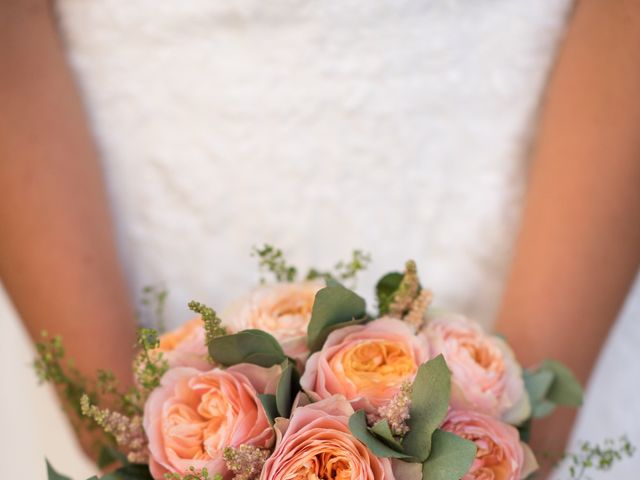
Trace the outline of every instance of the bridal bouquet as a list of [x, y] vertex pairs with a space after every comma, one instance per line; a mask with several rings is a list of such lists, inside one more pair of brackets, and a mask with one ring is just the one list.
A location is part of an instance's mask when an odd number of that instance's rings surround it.
[[[195, 301], [188, 306], [198, 315], [175, 331], [159, 334], [153, 329], [140, 329], [139, 352], [134, 365], [136, 388], [121, 393], [110, 373], [99, 372], [97, 382], [89, 382], [62, 362], [63, 350], [58, 338], [38, 344], [40, 359], [35, 363], [42, 378], [62, 385], [69, 398], [88, 422], [106, 431], [103, 464], [120, 459], [122, 466], [102, 479], [247, 480], [447, 480], [524, 479], [536, 470], [536, 460], [526, 442], [532, 419], [550, 414], [556, 405], [579, 406], [583, 391], [571, 373], [557, 361], [548, 361], [524, 371], [506, 341], [463, 315], [430, 309], [432, 293], [420, 283], [414, 261], [407, 262], [405, 270], [384, 275], [375, 286], [376, 311], [367, 310], [364, 299], [345, 286], [368, 261], [368, 256], [356, 251], [351, 262], [338, 264], [338, 273], [311, 271], [303, 281], [296, 281], [296, 269], [285, 264], [280, 251], [268, 246], [258, 252], [260, 259], [275, 275], [276, 281], [262, 285], [220, 313]], [[49, 480], [67, 479], [49, 466]], [[100, 406], [108, 398], [110, 409]]]

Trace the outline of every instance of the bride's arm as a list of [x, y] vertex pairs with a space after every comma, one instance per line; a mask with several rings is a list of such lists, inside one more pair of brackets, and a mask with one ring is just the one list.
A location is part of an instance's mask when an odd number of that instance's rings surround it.
[[91, 375], [98, 368], [111, 368], [127, 383], [131, 374], [131, 353], [134, 342], [134, 316], [117, 256], [100, 168], [80, 100], [64, 59], [48, 2], [43, 0], [3, 0], [0, 4], [0, 277], [32, 337], [37, 338], [43, 329], [63, 336], [69, 356], [75, 357], [80, 368]]
[[[547, 357], [562, 360], [572, 368], [583, 382], [587, 380], [602, 345], [640, 265], [640, 4], [634, 1], [583, 0], [578, 3], [548, 87], [535, 148], [523, 222], [497, 328], [506, 335], [525, 364], [533, 364]], [[572, 415], [562, 412], [545, 421], [535, 436], [535, 445], [539, 451], [561, 451], [572, 423]]]

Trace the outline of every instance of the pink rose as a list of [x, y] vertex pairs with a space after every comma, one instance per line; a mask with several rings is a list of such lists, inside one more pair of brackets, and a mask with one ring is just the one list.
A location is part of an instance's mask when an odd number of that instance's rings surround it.
[[486, 334], [478, 324], [460, 315], [448, 314], [431, 319], [423, 331], [428, 338], [433, 356], [442, 353], [452, 374], [452, 404], [455, 408], [475, 410], [501, 419], [512, 424], [519, 424], [530, 416], [531, 408], [522, 377], [522, 370], [509, 346], [501, 338]]
[[205, 342], [205, 337], [204, 324], [201, 317], [196, 317], [174, 330], [161, 335], [159, 339], [160, 343], [158, 348], [152, 351], [152, 354], [161, 352], [171, 368], [180, 366], [191, 367], [201, 370], [209, 370], [213, 365], [209, 362], [208, 351]]
[[492, 417], [472, 411], [452, 410], [448, 414], [441, 428], [475, 443], [477, 447], [476, 457], [469, 472], [461, 480], [519, 480], [527, 477], [538, 467], [533, 454], [528, 446], [520, 441], [517, 429]]
[[316, 293], [325, 285], [317, 280], [299, 283], [279, 283], [262, 285], [253, 290], [249, 295], [233, 304], [224, 311], [222, 315], [223, 320], [232, 332], [236, 332], [246, 329], [258, 329], [266, 331], [275, 337], [281, 344], [286, 354], [291, 357], [303, 360], [308, 355], [307, 340], [307, 328], [310, 320]]
[[416, 334], [413, 327], [398, 319], [384, 317], [363, 325], [346, 327], [336, 330], [329, 335], [321, 351], [314, 353], [309, 359], [300, 383], [303, 389], [315, 400], [329, 397], [335, 394], [344, 395], [352, 404], [355, 410], [363, 409], [368, 413], [375, 413], [377, 409], [390, 401], [399, 391], [403, 383], [413, 381], [419, 366], [429, 359], [429, 350], [425, 337]]
[[367, 447], [352, 435], [348, 426], [348, 420], [353, 411], [352, 407], [343, 397], [335, 396], [308, 405], [297, 407], [289, 420], [278, 418], [276, 424], [277, 444], [272, 456], [267, 460], [262, 471], [261, 480], [353, 479], [364, 480], [395, 480], [389, 459], [374, 456]]
[[271, 447], [274, 439], [274, 433], [257, 393], [274, 393], [281, 367], [275, 366], [268, 369], [248, 364], [240, 364], [224, 370], [216, 368], [203, 372], [193, 368], [181, 367], [171, 369], [163, 376], [160, 386], [152, 392], [145, 405], [143, 425], [149, 441], [150, 469], [154, 479], [164, 479], [164, 473], [186, 474], [191, 466], [199, 470], [206, 466], [210, 474], [219, 473], [230, 478], [222, 455], [225, 448], [247, 444], [258, 447]]

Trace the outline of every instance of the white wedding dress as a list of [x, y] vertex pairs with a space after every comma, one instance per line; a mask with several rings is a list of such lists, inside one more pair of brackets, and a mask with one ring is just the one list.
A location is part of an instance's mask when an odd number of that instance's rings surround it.
[[[374, 261], [358, 288], [370, 298], [374, 279], [386, 271], [401, 268], [406, 258], [417, 259], [425, 283], [436, 292], [436, 304], [474, 316], [489, 326], [495, 314], [519, 218], [527, 167], [525, 160], [540, 97], [571, 6], [569, 0], [369, 0], [178, 0], [57, 0], [61, 30], [83, 94], [103, 159], [119, 233], [119, 242], [133, 291], [139, 293], [144, 285], [162, 283], [170, 289], [167, 316], [173, 326], [188, 318], [187, 301], [194, 298], [218, 308], [246, 291], [257, 279], [255, 260], [248, 256], [252, 245], [268, 242], [283, 248], [290, 260], [301, 266], [329, 267], [357, 247], [372, 253]], [[2, 371], [12, 394], [4, 397], [0, 414], [3, 430], [0, 463], [7, 478], [42, 478], [41, 458], [46, 454], [59, 469], [80, 477], [92, 469], [80, 460], [47, 389], [35, 390], [35, 377], [27, 365], [31, 352], [7, 299], [0, 305], [3, 324]], [[640, 445], [640, 329], [640, 292], [635, 291], [615, 329], [593, 381], [575, 438], [597, 440], [627, 432]], [[634, 478], [640, 463], [635, 459], [620, 466], [610, 478]]]

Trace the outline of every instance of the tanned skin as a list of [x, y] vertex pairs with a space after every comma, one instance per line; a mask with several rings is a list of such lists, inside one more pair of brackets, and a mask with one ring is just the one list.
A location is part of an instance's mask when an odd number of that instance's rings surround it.
[[[640, 265], [640, 48], [640, 2], [583, 0], [578, 2], [548, 86], [531, 166], [530, 182], [521, 229], [497, 327], [506, 336], [524, 365], [533, 365], [546, 358], [558, 359], [568, 365], [585, 384], [611, 326], [616, 318]], [[573, 411], [561, 410], [534, 426], [533, 447], [537, 453], [562, 453], [575, 416]]]
[[[98, 368], [111, 369], [125, 386], [131, 383], [132, 355], [135, 338], [135, 318], [116, 250], [112, 221], [97, 153], [76, 87], [66, 63], [49, 6], [44, 1], [2, 0], [0, 4], [0, 277], [32, 338], [38, 340], [42, 330], [61, 335], [68, 355], [86, 375], [93, 377]], [[91, 440], [86, 435], [81, 439], [86, 450], [90, 450]]]

